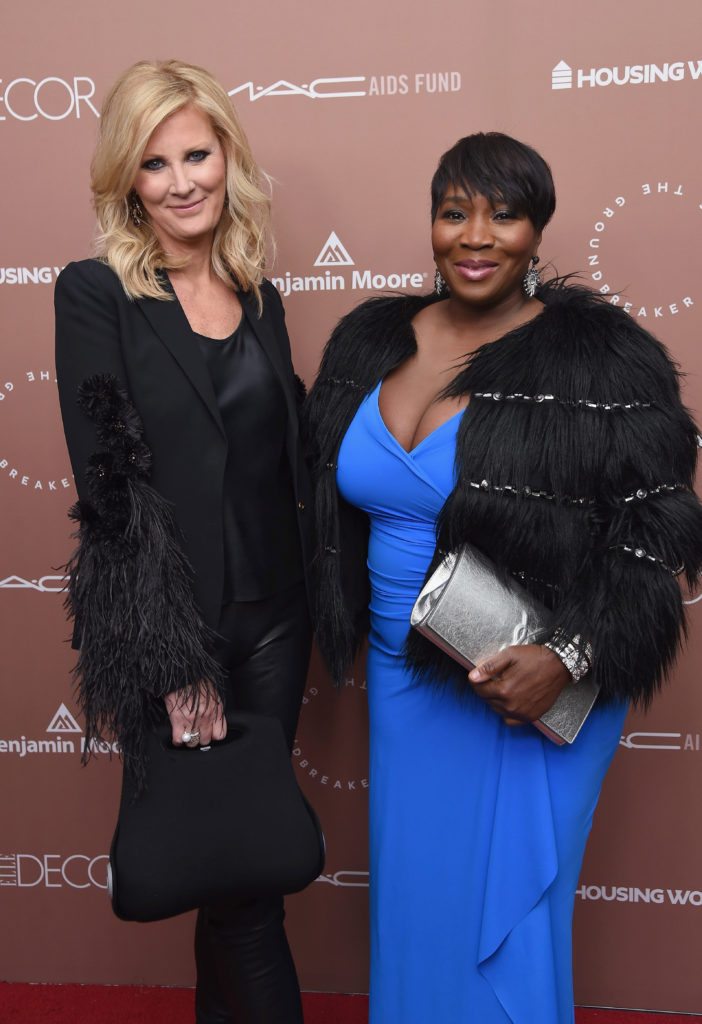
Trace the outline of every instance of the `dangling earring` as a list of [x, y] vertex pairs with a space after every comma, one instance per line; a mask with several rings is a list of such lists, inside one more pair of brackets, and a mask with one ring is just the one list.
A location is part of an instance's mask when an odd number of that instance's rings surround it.
[[539, 272], [536, 267], [539, 262], [539, 256], [533, 255], [530, 261], [529, 267], [523, 280], [523, 287], [526, 294], [529, 298], [533, 298], [541, 284], [541, 280]]
[[128, 202], [129, 213], [133, 222], [134, 226], [138, 227], [142, 224], [143, 218], [143, 209], [140, 203], [139, 198], [136, 192], [132, 191], [130, 194]]
[[434, 283], [434, 290], [437, 296], [442, 295], [447, 289], [446, 283], [442, 276], [438, 268], [435, 270]]

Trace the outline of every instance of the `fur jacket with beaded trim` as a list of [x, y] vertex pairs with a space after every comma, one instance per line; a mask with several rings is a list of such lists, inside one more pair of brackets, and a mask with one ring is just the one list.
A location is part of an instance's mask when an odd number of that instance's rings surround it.
[[[467, 541], [481, 549], [502, 569], [518, 576], [528, 590], [556, 612], [556, 635], [592, 645], [592, 673], [601, 687], [601, 699], [648, 704], [675, 658], [685, 629], [682, 579], [693, 585], [702, 566], [702, 508], [693, 490], [699, 435], [681, 400], [677, 372], [663, 345], [625, 313], [587, 289], [557, 280], [544, 285], [538, 295], [546, 307], [536, 318], [475, 351], [465, 362], [445, 392], [450, 396], [471, 395], [457, 434], [457, 483], [443, 506], [437, 524], [437, 544], [427, 578], [445, 554]], [[317, 380], [307, 400], [304, 427], [313, 470], [318, 541], [314, 567], [316, 583], [315, 619], [319, 646], [337, 684], [350, 666], [368, 624], [369, 589], [366, 562], [369, 526], [366, 514], [348, 505], [336, 490], [336, 463], [340, 444], [360, 404], [376, 385], [417, 350], [411, 319], [437, 296], [376, 297], [341, 319], [325, 348]], [[408, 625], [407, 662], [421, 676], [467, 685], [463, 669]]]

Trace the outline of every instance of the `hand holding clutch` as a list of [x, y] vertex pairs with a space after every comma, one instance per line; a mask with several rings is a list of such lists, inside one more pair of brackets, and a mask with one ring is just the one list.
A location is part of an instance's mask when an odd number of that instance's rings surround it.
[[510, 646], [488, 659], [469, 672], [468, 677], [475, 693], [501, 715], [507, 725], [519, 725], [537, 720], [552, 707], [564, 688], [571, 680], [570, 674], [556, 654], [542, 645]]
[[[588, 677], [556, 688], [555, 681], [563, 677], [560, 668], [556, 676], [554, 664], [541, 642], [554, 634], [553, 615], [508, 575], [498, 571], [486, 556], [466, 543], [458, 550], [447, 555], [433, 573], [419, 594], [411, 613], [410, 624], [470, 672], [479, 666], [504, 664], [498, 660], [505, 652], [515, 664], [513, 672], [506, 664], [508, 680], [492, 680], [493, 687], [488, 687], [486, 698], [504, 703], [517, 695], [519, 699], [513, 706], [521, 715], [525, 708], [527, 655], [514, 654], [517, 649], [537, 645], [539, 658], [547, 658], [543, 679], [539, 683], [540, 672], [528, 674], [537, 690], [536, 706], [547, 706], [546, 691], [553, 683], [552, 704], [532, 721], [535, 727], [556, 744], [573, 743], [598, 697], [599, 685]], [[560, 641], [550, 649], [560, 661]], [[590, 661], [590, 654], [585, 654], [581, 660]]]

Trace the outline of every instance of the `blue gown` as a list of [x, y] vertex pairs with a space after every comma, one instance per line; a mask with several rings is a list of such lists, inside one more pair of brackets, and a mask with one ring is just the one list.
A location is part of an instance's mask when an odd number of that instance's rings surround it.
[[342, 443], [338, 463], [338, 483], [341, 496], [370, 516], [371, 626], [367, 672], [370, 725], [370, 862], [371, 936], [370, 1023], [377, 1024], [568, 1024], [574, 1020], [571, 963], [571, 928], [574, 897], [585, 844], [603, 778], [618, 743], [626, 709], [622, 704], [595, 709], [572, 747], [556, 747], [530, 726], [511, 729], [479, 698], [413, 680], [400, 656], [412, 608], [434, 550], [437, 515], [453, 485], [456, 434], [461, 413], [446, 421], [408, 454], [385, 426], [378, 405], [379, 386], [363, 401]]

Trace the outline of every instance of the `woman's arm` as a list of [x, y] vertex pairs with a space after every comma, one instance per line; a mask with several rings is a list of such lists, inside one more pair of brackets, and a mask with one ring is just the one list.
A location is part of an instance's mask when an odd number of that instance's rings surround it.
[[112, 271], [95, 260], [69, 264], [58, 277], [54, 295], [56, 331], [55, 338], [55, 355], [59, 397], [65, 435], [79, 498], [87, 501], [86, 468], [90, 457], [98, 448], [96, 425], [79, 406], [79, 387], [88, 379], [98, 374], [111, 375], [127, 389], [128, 382], [121, 351], [118, 302], [119, 284]]
[[[562, 642], [575, 638], [592, 663], [592, 675], [601, 686], [603, 698], [629, 700], [646, 705], [660, 687], [677, 654], [686, 628], [681, 580], [693, 587], [702, 567], [702, 508], [693, 490], [698, 440], [697, 429], [681, 402], [677, 374], [663, 346], [623, 313], [601, 306], [592, 313], [598, 318], [607, 384], [638, 398], [639, 406], [602, 409], [583, 410], [578, 416], [600, 417], [605, 439], [600, 451], [596, 503], [589, 518], [591, 541], [587, 554], [557, 608], [555, 637]], [[559, 693], [552, 663], [530, 656], [528, 649], [509, 648], [481, 673], [470, 673], [476, 689], [519, 717], [533, 717], [528, 691], [541, 671], [555, 697]]]
[[221, 673], [208, 648], [208, 634], [194, 604], [189, 569], [178, 538], [171, 507], [148, 483], [152, 455], [144, 442], [141, 421], [127, 394], [127, 375], [122, 356], [120, 305], [127, 301], [108, 267], [92, 262], [70, 265], [58, 278], [56, 293], [56, 364], [64, 426], [80, 500], [70, 514], [77, 523], [79, 544], [67, 567], [70, 577], [66, 604], [76, 623], [81, 648], [76, 668], [87, 739], [109, 732], [120, 741], [127, 765], [139, 775], [143, 772], [143, 744], [146, 725], [166, 699], [176, 742], [181, 742], [183, 730], [200, 724], [202, 742], [226, 729], [213, 685]]

